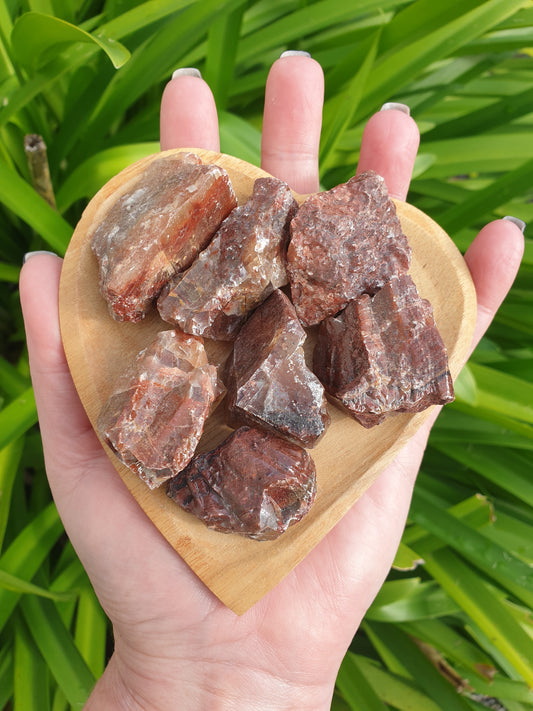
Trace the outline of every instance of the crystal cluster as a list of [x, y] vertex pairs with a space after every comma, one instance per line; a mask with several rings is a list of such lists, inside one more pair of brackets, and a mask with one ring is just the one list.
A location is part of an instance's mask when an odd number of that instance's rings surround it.
[[315, 324], [343, 309], [350, 301], [363, 293], [375, 293], [391, 276], [407, 271], [410, 259], [410, 249], [400, 224], [393, 201], [389, 198], [383, 178], [373, 171], [368, 171], [330, 190], [310, 196], [301, 206], [291, 225], [291, 238], [287, 258], [287, 270], [291, 287], [291, 297], [302, 323], [307, 326]]
[[159, 157], [152, 161], [144, 171], [130, 180], [103, 203], [105, 211], [91, 237], [92, 249], [98, 261], [100, 288], [115, 320], [138, 321], [143, 318], [170, 277], [189, 266], [197, 255], [207, 244], [222, 221], [236, 205], [236, 199], [228, 174], [217, 165], [204, 165], [196, 155], [189, 153], [178, 153]]
[[101, 435], [120, 460], [152, 488], [157, 487], [185, 467], [194, 454], [206, 419], [214, 403], [224, 392], [215, 367], [209, 364], [202, 340], [178, 331], [170, 330], [160, 332], [152, 344], [139, 353], [133, 365], [122, 377], [100, 413], [97, 426]]
[[187, 467], [167, 484], [167, 495], [184, 509], [203, 521], [209, 528], [226, 533], [237, 533], [258, 540], [269, 540], [277, 538], [291, 525], [299, 520], [309, 511], [316, 494], [316, 474], [314, 464], [306, 450], [266, 431], [242, 426], [233, 432], [219, 447], [205, 454], [197, 455]]
[[280, 290], [276, 290], [252, 315], [242, 328], [235, 342], [233, 351], [226, 365], [227, 406], [231, 416], [230, 424], [247, 424], [265, 427], [303, 446], [312, 447], [325, 431], [329, 423], [324, 389], [315, 375], [306, 365], [303, 347], [306, 335], [297, 317], [292, 303]]
[[380, 423], [387, 415], [397, 412], [418, 412], [433, 404], [442, 404], [453, 400], [453, 387], [448, 365], [446, 349], [435, 323], [430, 303], [420, 297], [410, 276], [402, 275], [390, 279], [375, 296], [363, 295], [351, 302], [339, 316], [326, 319], [320, 326], [318, 339], [314, 354], [314, 369], [328, 392], [334, 397], [366, 428]]
[[274, 289], [286, 283], [285, 254], [289, 237], [289, 224], [298, 206], [287, 184], [274, 178], [262, 178], [255, 181], [252, 196], [246, 204], [233, 210], [223, 223], [212, 241], [187, 271], [178, 275], [165, 287], [157, 303], [161, 318], [189, 333], [220, 340], [233, 340], [249, 312], [265, 299]]

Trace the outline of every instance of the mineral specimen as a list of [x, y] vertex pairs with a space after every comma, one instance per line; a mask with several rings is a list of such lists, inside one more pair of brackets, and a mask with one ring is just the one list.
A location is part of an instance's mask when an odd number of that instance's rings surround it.
[[388, 415], [395, 412], [418, 412], [433, 404], [443, 404], [454, 399], [452, 380], [448, 368], [446, 349], [434, 320], [432, 307], [427, 300], [421, 298], [410, 276], [393, 277], [374, 297], [364, 295], [350, 303], [338, 317], [330, 317], [321, 324], [314, 356], [314, 370], [329, 393], [340, 401], [353, 417], [367, 428], [379, 423]]
[[235, 342], [233, 351], [227, 362], [225, 381], [228, 391], [227, 404], [231, 425], [244, 424], [265, 427], [302, 446], [312, 447], [325, 431], [329, 423], [324, 388], [311, 370], [306, 365], [303, 344], [306, 338], [306, 334], [289, 299], [279, 290], [275, 290], [254, 312], [242, 328]]
[[230, 435], [220, 446], [208, 453], [196, 456], [182, 472], [167, 483], [167, 494], [184, 509], [203, 521], [208, 527], [220, 532], [240, 534], [258, 540], [268, 540], [277, 538], [291, 525], [297, 522], [309, 511], [316, 494], [316, 474], [314, 464], [306, 450], [268, 432], [248, 427], [242, 427]]
[[235, 209], [226, 219], [209, 245], [188, 270], [172, 279], [162, 293], [158, 301], [158, 309], [163, 319], [189, 333], [220, 340], [233, 340], [248, 313], [260, 303], [276, 288], [286, 283], [285, 255], [289, 234], [289, 223], [296, 211], [297, 204], [286, 184], [274, 178], [262, 178], [255, 181], [252, 196], [246, 204]]
[[178, 153], [159, 157], [150, 163], [145, 170], [128, 181], [103, 204], [104, 212], [92, 234], [92, 248], [98, 261], [100, 289], [115, 320], [138, 321], [142, 319], [168, 279], [177, 272], [189, 266], [200, 250], [204, 248], [222, 221], [236, 205], [236, 199], [227, 172], [216, 165], [203, 165], [196, 155], [189, 153]]
[[347, 303], [363, 293], [373, 294], [393, 275], [407, 271], [410, 259], [410, 248], [401, 228], [394, 204], [388, 195], [384, 181], [376, 172], [368, 171], [328, 191], [315, 194], [306, 199], [291, 224], [291, 237], [287, 257], [287, 271], [291, 287], [291, 296], [303, 325], [311, 325], [339, 312]]
[[100, 434], [123, 463], [135, 472], [152, 488], [157, 487], [184, 468], [193, 456], [206, 419], [214, 402], [224, 391], [215, 367], [208, 363], [202, 339], [172, 330], [160, 332], [152, 344], [139, 353], [132, 367], [122, 377], [101, 411], [97, 425]]

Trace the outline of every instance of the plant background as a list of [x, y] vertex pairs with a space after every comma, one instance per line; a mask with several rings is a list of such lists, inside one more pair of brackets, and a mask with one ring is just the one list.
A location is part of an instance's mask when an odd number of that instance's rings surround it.
[[[158, 106], [163, 85], [177, 66], [198, 66], [214, 91], [220, 116], [222, 150], [258, 165], [263, 93], [269, 65], [287, 48], [308, 50], [323, 66], [327, 80], [320, 177], [326, 189], [352, 176], [365, 120], [387, 100], [407, 103], [423, 132], [409, 200], [440, 223], [463, 250], [485, 222], [508, 214], [533, 221], [533, 2], [529, 0], [225, 0], [0, 0], [0, 709], [55, 711], [81, 708], [95, 679], [102, 673], [110, 644], [109, 626], [85, 574], [62, 529], [47, 486], [17, 290], [19, 270], [24, 252], [43, 248], [62, 254], [85, 203], [111, 176], [140, 157], [158, 150]], [[394, 566], [341, 665], [333, 705], [334, 710], [448, 711], [489, 708], [522, 711], [533, 708], [533, 478], [533, 244], [526, 228], [526, 250], [520, 274], [510, 294], [458, 382], [456, 402], [445, 409], [434, 428], [415, 491], [409, 521]], [[24, 135], [38, 133], [46, 141], [57, 210], [36, 193], [24, 151]]]

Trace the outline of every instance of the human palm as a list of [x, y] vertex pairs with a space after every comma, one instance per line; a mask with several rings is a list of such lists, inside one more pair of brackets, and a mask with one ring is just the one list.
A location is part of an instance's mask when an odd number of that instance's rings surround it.
[[[113, 625], [116, 647], [112, 659], [88, 702], [87, 709], [276, 709], [329, 709], [337, 669], [366, 609], [376, 595], [390, 567], [405, 522], [414, 483], [431, 423], [427, 423], [321, 543], [276, 587], [240, 618], [218, 601], [163, 538], [126, 489], [93, 432], [71, 380], [59, 337], [57, 298], [61, 259], [42, 255], [29, 258], [22, 271], [20, 285], [34, 385], [50, 485], [66, 530]], [[319, 65], [307, 56], [283, 57], [273, 65], [267, 84], [262, 145], [262, 167], [302, 194], [318, 190], [318, 146], [321, 124], [323, 81]], [[523, 246], [522, 233], [511, 221], [499, 220], [482, 229], [466, 256], [478, 293], [478, 319], [475, 341], [479, 340], [514, 279]], [[212, 94], [201, 78], [184, 74], [173, 79], [166, 88], [161, 107], [161, 148], [185, 146], [218, 150], [218, 127]], [[391, 195], [402, 199], [406, 197], [419, 138], [415, 122], [395, 106], [371, 118], [364, 133], [358, 170], [374, 169], [384, 176]]]

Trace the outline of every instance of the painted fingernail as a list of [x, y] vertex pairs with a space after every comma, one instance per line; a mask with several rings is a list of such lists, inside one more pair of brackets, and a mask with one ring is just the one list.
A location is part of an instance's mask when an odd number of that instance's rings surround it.
[[37, 251], [32, 251], [25, 254], [23, 258], [23, 264], [24, 264], [32, 257], [38, 255], [50, 255], [57, 256], [54, 252], [43, 250], [35, 250]]
[[310, 53], [306, 51], [296, 50], [287, 50], [283, 52], [282, 52], [279, 58], [283, 58], [293, 56], [300, 56], [311, 57]]
[[523, 234], [526, 226], [526, 222], [518, 218], [511, 216], [505, 216], [503, 219], [513, 223], [514, 224], [520, 229]]
[[202, 78], [201, 72], [197, 68], [191, 67], [182, 67], [184, 68], [179, 68], [172, 73], [172, 79], [182, 76], [192, 76], [198, 78]]
[[387, 102], [383, 104], [380, 110], [395, 110], [400, 111], [404, 113], [409, 116], [410, 114], [410, 109], [407, 105], [400, 103], [391, 102]]

